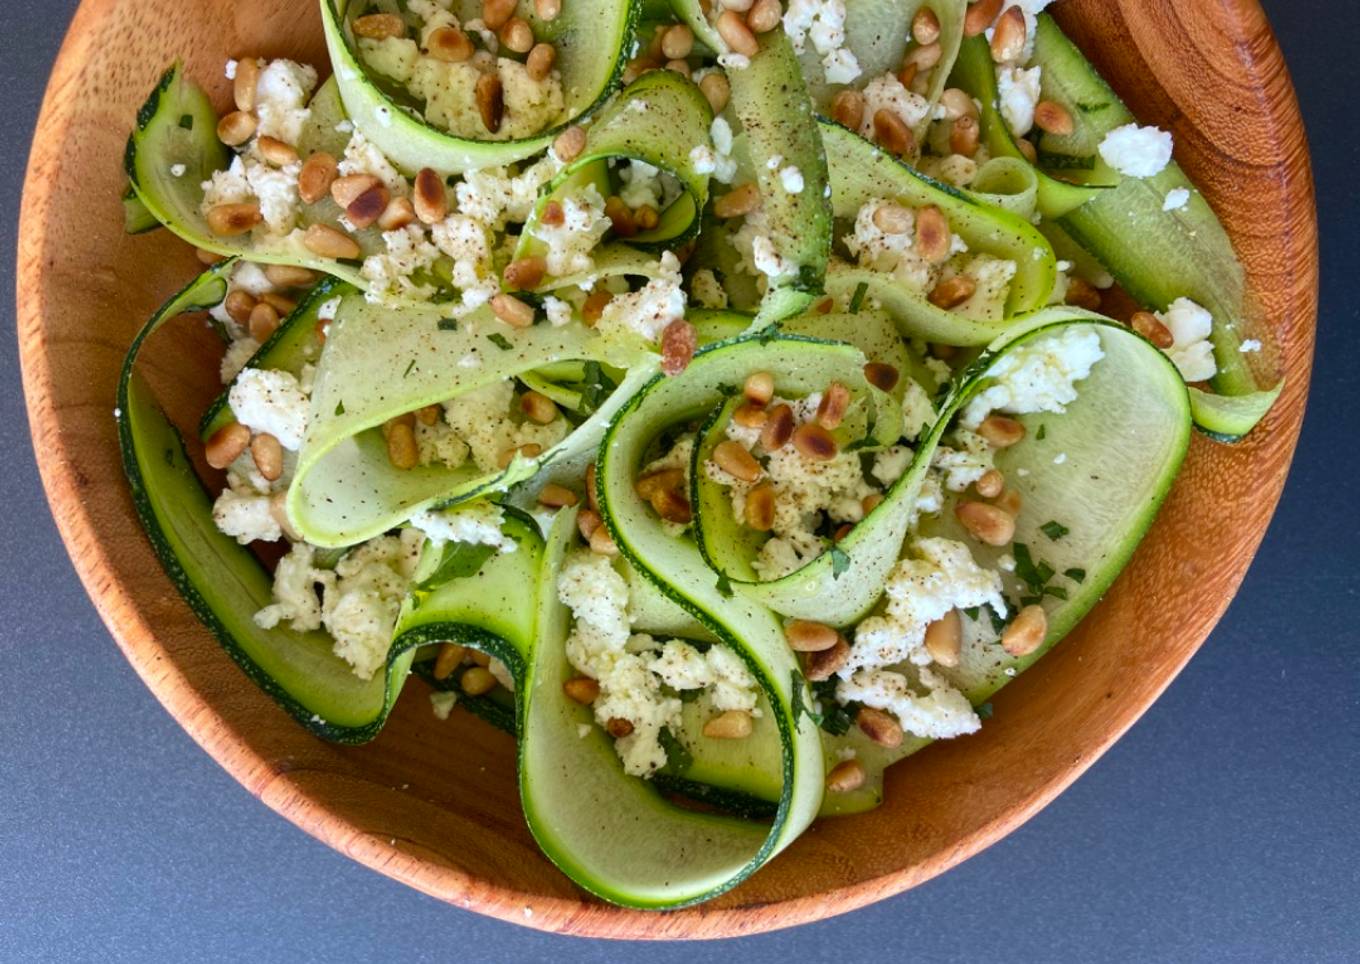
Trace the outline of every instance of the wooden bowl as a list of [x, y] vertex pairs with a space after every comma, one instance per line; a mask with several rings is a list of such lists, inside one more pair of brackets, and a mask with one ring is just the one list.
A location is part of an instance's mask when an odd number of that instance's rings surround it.
[[[919, 884], [994, 842], [1053, 799], [1135, 721], [1190, 658], [1226, 607], [1252, 559], [1281, 491], [1303, 414], [1313, 346], [1316, 299], [1315, 209], [1305, 140], [1288, 74], [1261, 10], [1253, 0], [1064, 0], [1055, 12], [1143, 121], [1174, 130], [1178, 159], [1223, 217], [1273, 324], [1287, 386], [1272, 414], [1245, 443], [1223, 447], [1199, 437], [1161, 517], [1109, 596], [1071, 637], [995, 700], [995, 720], [977, 736], [935, 746], [890, 771], [885, 806], [865, 816], [820, 822], [747, 884], [706, 906], [662, 915], [620, 909], [591, 900], [541, 857], [519, 813], [511, 738], [462, 713], [441, 724], [414, 681], [379, 740], [360, 749], [327, 745], [297, 726], [242, 675], [176, 595], [141, 532], [123, 482], [112, 412], [117, 374], [131, 336], [160, 302], [198, 270], [191, 251], [167, 233], [125, 238], [118, 203], [124, 140], [137, 108], [166, 64], [177, 57], [226, 104], [225, 59], [257, 53], [326, 62], [314, 1], [84, 0], [57, 61], [38, 126], [23, 204], [18, 271], [19, 335], [34, 445], [58, 526], [87, 589], [129, 661], [179, 723], [252, 793], [306, 831], [364, 864], [450, 903], [531, 927], [577, 934], [635, 938], [703, 938], [765, 931], [838, 914]], [[172, 415], [190, 426], [216, 388], [214, 348], [200, 325], [184, 324], [150, 361], [153, 386]]]

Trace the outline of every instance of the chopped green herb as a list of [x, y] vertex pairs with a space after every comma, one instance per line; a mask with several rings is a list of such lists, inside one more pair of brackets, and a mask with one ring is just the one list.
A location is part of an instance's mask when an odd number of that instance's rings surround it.
[[994, 632], [999, 635], [1003, 632], [1007, 624], [1006, 619], [989, 606], [987, 610], [991, 621]]
[[403, 373], [403, 378], [407, 377], [411, 372], [414, 368], [416, 364], [416, 360], [412, 358], [406, 367]]
[[980, 614], [980, 606], [972, 606], [974, 607], [969, 607], [963, 610], [964, 614], [971, 620], [976, 621]]
[[511, 342], [503, 335], [498, 332], [493, 332], [487, 335], [487, 339], [502, 350], [512, 350], [513, 346]]
[[851, 562], [849, 555], [838, 547], [833, 546], [830, 550], [833, 578], [837, 579], [849, 569]]
[[856, 287], [851, 299], [849, 306], [850, 313], [855, 314], [859, 312], [868, 289], [868, 282], [860, 282]]
[[1043, 591], [1043, 594], [1063, 600], [1069, 599], [1067, 589], [1057, 586], [1046, 586]]
[[1065, 576], [1075, 582], [1079, 583], [1083, 583], [1086, 577], [1086, 571], [1081, 568], [1070, 568], [1064, 571]]
[[853, 712], [849, 706], [841, 705], [836, 698], [836, 680], [828, 679], [811, 685], [814, 697], [821, 706], [820, 723], [822, 730], [832, 735], [839, 736], [848, 732], [853, 724]]
[[1035, 593], [1041, 593], [1043, 588], [1054, 574], [1053, 568], [1043, 561], [1035, 562], [1027, 545], [1020, 543], [1015, 543], [1013, 547], [1013, 553], [1016, 560], [1016, 575]]
[[1035, 436], [1037, 440], [1041, 441], [1045, 439], [1046, 435], [1046, 425], [1042, 423], [1039, 426]]
[[342, 416], [345, 412], [343, 401], [337, 402], [334, 412], [335, 416]]
[[802, 674], [796, 669], [791, 669], [791, 697], [793, 722], [795, 727], [799, 724], [801, 717], [806, 715], [819, 725], [821, 724], [821, 718], [804, 701], [804, 693], [806, 681]]
[[981, 704], [974, 709], [981, 720], [990, 719], [993, 715], [993, 707], [990, 701]]
[[613, 388], [599, 363], [595, 361], [589, 361], [585, 363], [584, 376], [580, 389], [580, 414], [590, 414], [597, 410], [609, 395]]
[[1069, 528], [1056, 521], [1049, 521], [1041, 526], [1040, 529], [1050, 540], [1057, 541], [1070, 532]]
[[673, 735], [669, 728], [661, 728], [657, 740], [665, 752], [667, 761], [664, 769], [668, 772], [677, 775], [685, 773], [693, 765], [693, 755], [684, 744]]
[[185, 130], [191, 130], [194, 128], [195, 120], [191, 114], [185, 114], [180, 117], [178, 124], [179, 127]]
[[458, 578], [466, 578], [476, 574], [490, 557], [497, 552], [494, 546], [456, 542], [445, 543], [440, 560], [434, 571], [414, 588], [420, 591], [429, 591]]
[[438, 330], [445, 331], [452, 331], [457, 330], [459, 326], [457, 320], [452, 318], [447, 318], [443, 319], [440, 319], [437, 323]]
[[730, 580], [727, 575], [723, 573], [719, 573], [715, 586], [718, 592], [725, 597], [730, 598], [733, 596], [733, 589]]

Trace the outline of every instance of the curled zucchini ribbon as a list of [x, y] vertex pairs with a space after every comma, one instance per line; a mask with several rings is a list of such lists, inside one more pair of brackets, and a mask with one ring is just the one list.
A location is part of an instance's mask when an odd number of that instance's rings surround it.
[[[369, 12], [373, 4], [341, 0], [320, 0], [327, 45], [345, 108], [359, 130], [390, 160], [409, 174], [427, 166], [445, 176], [516, 162], [543, 151], [564, 128], [581, 122], [603, 106], [618, 83], [636, 27], [640, 6], [637, 0], [592, 0], [562, 5], [559, 15], [547, 22], [538, 17], [533, 3], [522, 0], [514, 14], [528, 22], [536, 38], [553, 44], [565, 102], [564, 116], [558, 123], [539, 133], [518, 139], [472, 139], [456, 136], [425, 120], [420, 102], [370, 70], [361, 60], [351, 21]], [[377, 6], [396, 13], [402, 4], [388, 0]]]
[[[1217, 216], [1174, 161], [1152, 178], [1118, 177], [1100, 158], [1097, 147], [1110, 131], [1136, 121], [1130, 111], [1049, 15], [1039, 15], [1032, 64], [1042, 67], [1041, 96], [1064, 106], [1075, 121], [1074, 132], [1064, 135], [1044, 133], [1038, 139], [1037, 165], [1062, 176], [1063, 181], [1039, 172], [1039, 210], [1057, 221], [1046, 229], [1059, 247], [1073, 244], [1093, 256], [1136, 301], [1149, 310], [1165, 311], [1176, 298], [1187, 297], [1208, 309], [1215, 319], [1211, 335], [1218, 372], [1212, 380], [1213, 394], [1192, 386], [1190, 391], [1197, 426], [1222, 441], [1233, 441], [1247, 434], [1270, 408], [1284, 385], [1265, 361], [1253, 362], [1240, 349], [1245, 339], [1267, 340], [1260, 308], [1248, 291], [1243, 269]], [[995, 110], [995, 77], [985, 44], [970, 50], [968, 41], [955, 70], [955, 79], [983, 101], [987, 142], [993, 153], [1015, 157], [1008, 129]], [[1188, 191], [1189, 201], [1179, 209], [1165, 210], [1166, 197], [1173, 191]]]

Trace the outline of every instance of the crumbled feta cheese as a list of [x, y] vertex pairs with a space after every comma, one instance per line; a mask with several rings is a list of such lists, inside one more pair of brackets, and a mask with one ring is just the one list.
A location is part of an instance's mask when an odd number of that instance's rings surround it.
[[228, 394], [228, 401], [236, 420], [255, 433], [267, 433], [273, 435], [286, 450], [297, 451], [301, 446], [308, 419], [309, 401], [294, 375], [285, 371], [250, 368], [240, 373]]
[[789, 165], [779, 171], [780, 183], [785, 192], [792, 194], [798, 194], [803, 191], [805, 184], [803, 175], [798, 167]]
[[1067, 326], [1058, 333], [1026, 342], [1004, 354], [993, 366], [988, 375], [996, 381], [967, 404], [961, 419], [964, 428], [976, 428], [991, 411], [1003, 411], [1013, 414], [1028, 414], [1040, 412], [1062, 413], [1077, 396], [1076, 383], [1088, 377], [1094, 365], [1104, 357], [1099, 335], [1087, 327]]
[[172, 176], [178, 178], [183, 177], [187, 170], [187, 166], [181, 163], [171, 164], [169, 170]]
[[941, 677], [924, 667], [917, 671], [925, 693], [917, 693], [903, 674], [882, 669], [857, 671], [837, 685], [836, 697], [843, 702], [856, 701], [890, 713], [897, 718], [904, 730], [917, 736], [930, 739], [947, 739], [976, 732], [982, 724], [966, 697]]
[[307, 104], [318, 80], [315, 68], [288, 60], [272, 60], [261, 70], [256, 89], [257, 136], [269, 136], [291, 145], [297, 145], [310, 114]]
[[458, 699], [457, 691], [438, 691], [430, 693], [430, 700], [433, 713], [438, 720], [447, 720]]
[[692, 275], [690, 281], [690, 290], [691, 300], [700, 307], [712, 309], [722, 309], [728, 307], [728, 297], [726, 291], [718, 280], [713, 270], [709, 268], [701, 268]]
[[666, 327], [673, 322], [684, 317], [686, 302], [685, 294], [680, 284], [679, 263], [674, 254], [668, 251], [663, 253], [660, 264], [662, 276], [650, 280], [639, 290], [614, 296], [604, 308], [596, 329], [602, 333], [616, 335], [628, 332], [638, 335], [649, 341], [657, 341]]
[[1021, 139], [1033, 129], [1035, 108], [1041, 98], [1041, 66], [1027, 69], [1009, 66], [1002, 66], [997, 68], [998, 102], [999, 110], [1014, 136]]
[[351, 549], [335, 567], [336, 584], [323, 597], [323, 622], [333, 638], [335, 654], [350, 663], [356, 675], [369, 680], [385, 662], [397, 616], [420, 554], [423, 538], [418, 530], [404, 529], [399, 536], [381, 536]]
[[1169, 165], [1173, 151], [1172, 135], [1155, 127], [1141, 127], [1133, 122], [1110, 131], [1097, 147], [1102, 159], [1119, 173], [1129, 177], [1146, 178], [1155, 176]]
[[1185, 188], [1173, 188], [1166, 195], [1163, 205], [1163, 211], [1169, 212], [1183, 209], [1188, 205], [1191, 196], [1189, 190]]
[[1169, 330], [1173, 339], [1173, 345], [1165, 351], [1187, 382], [1207, 381], [1217, 373], [1217, 367], [1210, 338], [1214, 319], [1210, 312], [1189, 298], [1182, 297], [1174, 300], [1165, 312], [1159, 312], [1155, 315]]
[[488, 664], [488, 669], [499, 684], [512, 693], [515, 689], [515, 683], [513, 675], [507, 665], [500, 660], [493, 657]]
[[1247, 339], [1242, 341], [1239, 347], [1239, 352], [1244, 354], [1249, 353], [1255, 353], [1261, 351], [1262, 347], [1262, 343], [1258, 340], [1254, 339]]
[[534, 233], [547, 247], [546, 260], [548, 275], [562, 277], [591, 271], [594, 265], [591, 253], [611, 227], [613, 222], [604, 214], [605, 201], [594, 184], [589, 184], [577, 196], [562, 198], [563, 217], [560, 223], [550, 225], [540, 221], [536, 223]]
[[555, 327], [561, 327], [570, 323], [573, 319], [573, 311], [570, 303], [554, 296], [550, 295], [544, 297], [543, 304], [549, 323]]
[[282, 529], [274, 514], [270, 495], [257, 493], [246, 485], [242, 484], [225, 488], [215, 501], [212, 512], [215, 525], [223, 533], [234, 538], [242, 545], [255, 541], [272, 542], [282, 538]]
[[839, 674], [845, 680], [858, 670], [882, 668], [906, 661], [923, 667], [932, 660], [924, 644], [926, 627], [952, 610], [988, 605], [1000, 616], [1007, 612], [999, 574], [977, 566], [966, 543], [942, 538], [919, 539], [911, 549], [915, 557], [901, 560], [891, 572], [884, 588], [886, 603], [883, 613], [866, 618], [857, 627], [848, 662]]
[[422, 531], [431, 542], [437, 545], [450, 542], [492, 546], [503, 552], [514, 552], [517, 547], [515, 541], [503, 532], [504, 516], [500, 506], [489, 501], [479, 500], [445, 509], [423, 510], [411, 516], [410, 525]]
[[847, 7], [845, 0], [790, 0], [783, 17], [784, 28], [797, 52], [803, 52], [806, 40], [810, 38], [817, 53], [821, 54], [827, 82], [834, 84], [850, 83], [860, 75], [861, 69], [853, 53], [845, 47], [845, 30]]
[[499, 291], [499, 283], [494, 269], [491, 237], [486, 227], [475, 219], [461, 214], [451, 214], [431, 227], [431, 239], [436, 248], [453, 260], [452, 283], [461, 291], [463, 308], [470, 309], [485, 303]]
[[910, 128], [916, 129], [929, 116], [931, 109], [929, 101], [905, 87], [894, 73], [886, 72], [869, 82], [862, 92], [865, 100], [864, 116], [860, 130], [861, 135], [872, 140], [874, 133], [874, 116], [881, 110], [887, 110], [894, 114]]
[[256, 612], [254, 622], [263, 629], [271, 629], [286, 621], [293, 631], [306, 632], [319, 629], [322, 624], [322, 603], [315, 589], [320, 584], [324, 591], [335, 587], [336, 577], [335, 572], [317, 568], [314, 563], [314, 547], [304, 542], [294, 543], [289, 553], [279, 560], [275, 570], [272, 592], [274, 603]]
[[239, 63], [236, 59], [228, 59], [225, 64], [224, 74], [227, 79], [234, 80], [237, 74]]
[[517, 423], [512, 417], [514, 382], [505, 379], [473, 390], [445, 403], [445, 416], [449, 425], [468, 446], [475, 462], [482, 471], [489, 472], [499, 470], [502, 452], [528, 444], [537, 444], [545, 452], [565, 439], [569, 426], [565, 419], [560, 417], [543, 426], [528, 419]]
[[417, 273], [429, 272], [440, 255], [440, 249], [428, 240], [422, 225], [415, 223], [381, 234], [386, 252], [367, 256], [359, 272], [367, 282], [366, 299], [372, 303], [393, 304], [406, 300], [427, 300], [435, 294], [437, 288], [432, 284], [416, 280]]
[[938, 416], [930, 397], [923, 387], [913, 379], [909, 379], [907, 384], [902, 403], [903, 425], [903, 438], [918, 438], [925, 429], [933, 424]]
[[912, 449], [906, 446], [897, 445], [886, 448], [876, 454], [871, 472], [874, 478], [885, 486], [890, 486], [904, 474], [914, 458], [914, 453]]
[[939, 445], [932, 457], [932, 466], [941, 472], [944, 487], [950, 491], [961, 492], [982, 478], [987, 471], [994, 467], [992, 447], [984, 438], [961, 427], [952, 436], [952, 445]]
[[377, 147], [370, 142], [360, 131], [355, 130], [350, 137], [338, 166], [338, 171], [341, 176], [364, 174], [378, 178], [394, 196], [406, 196], [409, 192], [408, 182]]

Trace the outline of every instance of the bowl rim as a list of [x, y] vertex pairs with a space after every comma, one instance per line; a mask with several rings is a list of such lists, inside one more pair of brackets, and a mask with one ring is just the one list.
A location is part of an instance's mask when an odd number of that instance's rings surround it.
[[64, 85], [87, 69], [89, 46], [100, 33], [90, 27], [119, 0], [82, 0], [57, 56], [42, 105], [24, 182], [16, 275], [19, 354], [35, 458], [60, 535], [81, 581], [113, 638], [146, 685], [191, 737], [253, 795], [309, 834], [367, 866], [446, 902], [509, 922], [549, 931], [586, 936], [637, 939], [703, 939], [748, 935], [828, 918], [903, 892], [985, 849], [1028, 820], [1070, 785], [1131, 727], [1183, 668], [1226, 609], [1254, 556], [1279, 498], [1301, 426], [1310, 373], [1317, 312], [1316, 211], [1305, 132], [1283, 57], [1257, 0], [1211, 0], [1209, 15], [1225, 30], [1219, 43], [1238, 46], [1242, 68], [1253, 81], [1269, 75], [1283, 88], [1280, 96], [1262, 99], [1263, 114], [1280, 138], [1275, 164], [1282, 182], [1280, 197], [1304, 209], [1291, 211], [1292, 223], [1309, 233], [1292, 291], [1303, 297], [1286, 320], [1302, 343], [1288, 370], [1287, 407], [1268, 427], [1281, 464], [1268, 486], [1257, 493], [1264, 508], [1263, 520], [1230, 575], [1231, 588], [1206, 614], [1202, 634], [1144, 699], [1128, 704], [1099, 742], [1089, 746], [1064, 771], [991, 822], [974, 829], [949, 850], [883, 875], [834, 890], [769, 903], [657, 913], [616, 907], [585, 897], [570, 899], [513, 890], [481, 879], [432, 854], [409, 850], [353, 825], [310, 795], [304, 780], [275, 765], [240, 736], [170, 659], [149, 658], [146, 653], [160, 649], [156, 633], [128, 587], [109, 575], [114, 570], [80, 491], [89, 482], [79, 477], [66, 453], [73, 444], [51, 399], [56, 376], [43, 346], [45, 307], [42, 285], [31, 283], [48, 263], [46, 217], [56, 189], [55, 178], [38, 175], [60, 165], [60, 146], [77, 118], [71, 104], [59, 95]]

